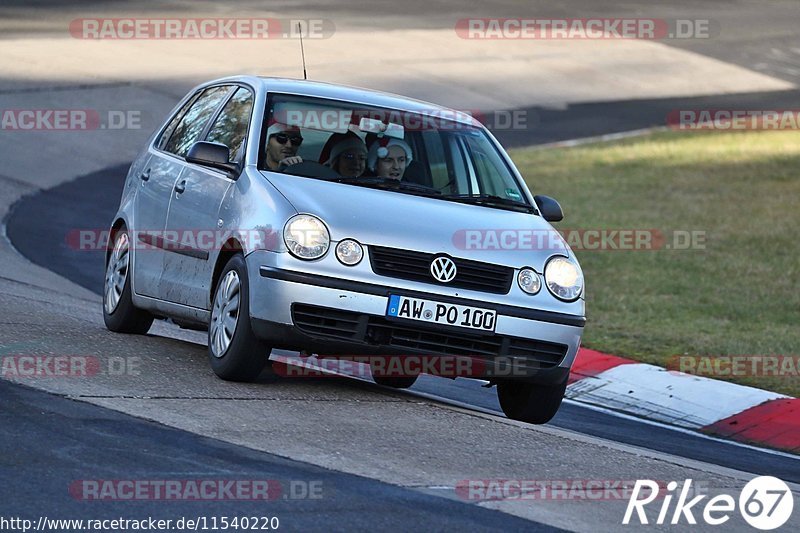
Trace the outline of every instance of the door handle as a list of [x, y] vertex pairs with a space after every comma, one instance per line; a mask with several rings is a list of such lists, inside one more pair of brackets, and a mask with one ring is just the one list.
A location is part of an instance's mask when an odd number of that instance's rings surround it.
[[143, 181], [147, 181], [150, 179], [150, 175], [151, 169], [149, 168], [140, 174], [140, 179]]
[[181, 180], [180, 182], [175, 185], [174, 189], [177, 194], [182, 194], [185, 190], [186, 184], [186, 180]]

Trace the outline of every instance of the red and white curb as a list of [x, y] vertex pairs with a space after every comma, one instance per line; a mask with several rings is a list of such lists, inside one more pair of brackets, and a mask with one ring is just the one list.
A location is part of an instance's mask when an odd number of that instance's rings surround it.
[[704, 433], [746, 443], [766, 446], [800, 454], [800, 400], [783, 395], [751, 387], [687, 374], [587, 349], [581, 347], [572, 370], [566, 396], [572, 400], [683, 428], [698, 430]]

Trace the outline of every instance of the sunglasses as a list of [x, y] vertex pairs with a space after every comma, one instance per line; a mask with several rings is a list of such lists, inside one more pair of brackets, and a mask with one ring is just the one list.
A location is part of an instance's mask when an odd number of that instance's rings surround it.
[[284, 145], [290, 140], [294, 146], [300, 146], [303, 141], [303, 137], [299, 135], [288, 135], [284, 133], [279, 133], [272, 136], [279, 144]]

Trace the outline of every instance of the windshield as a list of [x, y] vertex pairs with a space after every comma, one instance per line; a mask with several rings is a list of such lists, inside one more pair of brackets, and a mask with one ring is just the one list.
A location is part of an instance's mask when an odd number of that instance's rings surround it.
[[388, 192], [423, 195], [441, 199], [507, 209], [533, 211], [518, 181], [484, 130], [462, 113], [469, 123], [453, 120], [456, 112], [425, 115], [319, 99], [286, 95], [272, 95], [269, 102], [259, 162], [259, 169], [303, 177], [330, 180], [349, 185], [383, 189]]

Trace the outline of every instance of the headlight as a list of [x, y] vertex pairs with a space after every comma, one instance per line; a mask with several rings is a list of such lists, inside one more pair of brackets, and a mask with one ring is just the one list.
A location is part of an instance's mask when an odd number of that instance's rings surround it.
[[533, 270], [529, 268], [524, 268], [520, 270], [517, 279], [518, 283], [521, 289], [525, 292], [532, 295], [538, 293], [541, 288], [541, 280], [538, 274]]
[[577, 299], [582, 293], [584, 284], [583, 275], [577, 263], [565, 257], [557, 256], [549, 260], [545, 268], [545, 281], [550, 292], [556, 297], [565, 301], [572, 301]]
[[355, 266], [363, 259], [363, 247], [356, 241], [352, 239], [346, 239], [341, 241], [340, 241], [336, 247], [335, 251], [337, 259], [346, 266]]
[[323, 256], [327, 252], [330, 242], [330, 235], [324, 223], [319, 219], [310, 215], [296, 215], [287, 222], [283, 232], [284, 240], [289, 252], [300, 259], [309, 260], [316, 259]]

